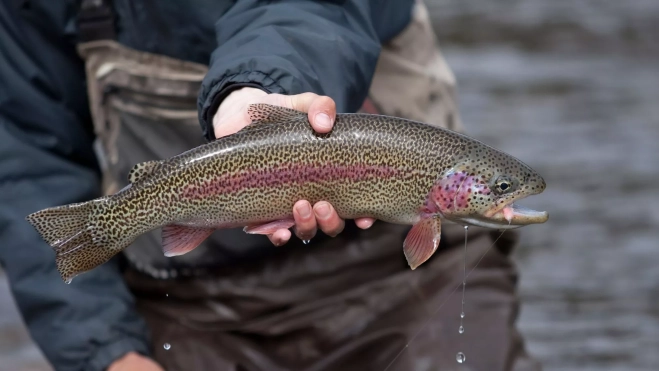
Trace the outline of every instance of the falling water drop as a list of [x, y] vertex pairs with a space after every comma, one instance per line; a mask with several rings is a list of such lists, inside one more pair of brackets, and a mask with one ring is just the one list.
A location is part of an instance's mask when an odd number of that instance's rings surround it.
[[459, 332], [464, 333], [463, 323], [465, 315], [464, 309], [465, 299], [466, 277], [466, 272], [467, 250], [468, 226], [464, 226], [465, 234], [464, 254], [463, 261], [463, 270], [462, 293], [461, 309], [460, 318], [460, 329], [463, 330]]
[[310, 240], [303, 240], [303, 242], [302, 240], [303, 244], [309, 244], [310, 242]]
[[70, 279], [66, 279], [65, 282], [67, 284], [71, 284], [72, 282], [72, 278], [68, 278]]
[[[467, 247], [468, 230], [468, 226], [464, 226], [465, 234], [465, 238], [463, 268], [462, 294], [461, 308], [460, 319], [460, 325], [458, 330], [459, 334], [463, 334], [465, 332], [464, 323], [465, 314], [464, 310], [465, 298], [466, 276]], [[465, 362], [466, 358], [463, 352], [458, 352], [456, 355], [457, 362], [461, 364]]]
[[171, 344], [167, 343], [164, 343], [163, 348], [166, 350], [170, 350], [171, 348]]
[[166, 297], [170, 296], [168, 295], [170, 294], [166, 293]]

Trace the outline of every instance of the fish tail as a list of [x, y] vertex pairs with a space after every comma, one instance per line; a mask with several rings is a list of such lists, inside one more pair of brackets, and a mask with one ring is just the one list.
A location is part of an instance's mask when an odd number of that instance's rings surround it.
[[96, 222], [95, 211], [99, 203], [91, 201], [44, 209], [29, 215], [26, 218], [39, 233], [42, 237], [55, 251], [57, 268], [63, 280], [68, 283], [76, 276], [104, 263], [128, 245], [124, 246], [113, 246], [109, 239], [98, 236], [100, 228], [95, 228]]

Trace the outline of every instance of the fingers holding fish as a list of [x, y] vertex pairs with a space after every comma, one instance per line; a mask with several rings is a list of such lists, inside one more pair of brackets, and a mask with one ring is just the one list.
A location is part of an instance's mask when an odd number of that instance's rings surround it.
[[[304, 241], [312, 239], [319, 228], [326, 234], [333, 237], [342, 232], [345, 226], [345, 221], [340, 217], [332, 205], [325, 201], [321, 201], [312, 206], [307, 200], [300, 200], [293, 206], [293, 214], [295, 223], [294, 228], [296, 236]], [[267, 236], [275, 246], [280, 246], [288, 242], [292, 235], [289, 229], [280, 229]], [[371, 218], [362, 218], [366, 220]]]
[[312, 93], [305, 93], [294, 96], [291, 96], [292, 104], [292, 108], [300, 111], [307, 112], [310, 123], [314, 130], [319, 133], [326, 133], [331, 131], [336, 117], [336, 106], [334, 101], [330, 97], [317, 95]]
[[293, 212], [295, 223], [295, 232], [298, 238], [304, 241], [309, 240], [315, 236], [317, 229], [316, 217], [313, 212], [311, 204], [305, 200], [301, 200], [294, 205]]
[[326, 133], [332, 130], [336, 117], [336, 105], [333, 99], [327, 96], [323, 96], [313, 93], [308, 92], [300, 94], [287, 96], [279, 94], [271, 94], [260, 99], [260, 103], [264, 103], [271, 104], [293, 109], [299, 111], [308, 113], [308, 119], [313, 129], [319, 133]]
[[319, 228], [326, 234], [332, 237], [334, 237], [340, 233], [345, 228], [345, 221], [339, 217], [336, 211], [332, 205], [325, 201], [321, 201], [316, 203], [313, 208]]
[[248, 108], [250, 104], [264, 103], [289, 108], [303, 112], [307, 112], [309, 121], [314, 130], [319, 133], [326, 133], [332, 130], [336, 117], [336, 105], [333, 99], [327, 96], [323, 96], [313, 93], [304, 93], [295, 95], [269, 94], [260, 89], [245, 87], [234, 91], [225, 98], [219, 107], [213, 119], [215, 137], [218, 138], [235, 133], [251, 123], [248, 113]]
[[[294, 232], [297, 237], [304, 241], [310, 240], [316, 235], [318, 227], [326, 234], [332, 236], [338, 235], [345, 228], [345, 221], [341, 219], [336, 211], [331, 204], [323, 201], [319, 202], [312, 208], [311, 204], [305, 200], [300, 200], [293, 206], [294, 228]], [[291, 237], [291, 232], [287, 229], [280, 229], [268, 236], [272, 243], [278, 246], [285, 244]], [[370, 218], [358, 218], [354, 220], [358, 227], [362, 229], [369, 229], [374, 223], [376, 219]]]

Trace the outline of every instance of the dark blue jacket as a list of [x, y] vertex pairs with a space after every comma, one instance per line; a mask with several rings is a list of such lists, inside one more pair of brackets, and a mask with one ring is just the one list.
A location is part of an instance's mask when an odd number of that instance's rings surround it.
[[[146, 326], [133, 307], [133, 298], [122, 280], [116, 259], [81, 276], [71, 285], [64, 285], [55, 268], [53, 251], [24, 219], [27, 214], [48, 207], [87, 200], [99, 196], [99, 174], [92, 146], [93, 134], [87, 102], [83, 64], [74, 50], [79, 38], [76, 16], [79, 0], [3, 0], [0, 4], [0, 262], [7, 273], [14, 296], [34, 339], [57, 370], [101, 370], [128, 351], [149, 352]], [[119, 41], [132, 48], [208, 64], [210, 68], [198, 100], [199, 115], [203, 133], [210, 139], [212, 114], [228, 91], [239, 86], [254, 85], [276, 93], [293, 94], [309, 91], [332, 96], [340, 112], [350, 112], [358, 109], [366, 96], [382, 43], [393, 37], [409, 23], [413, 0], [242, 1], [216, 0], [114, 0]]]

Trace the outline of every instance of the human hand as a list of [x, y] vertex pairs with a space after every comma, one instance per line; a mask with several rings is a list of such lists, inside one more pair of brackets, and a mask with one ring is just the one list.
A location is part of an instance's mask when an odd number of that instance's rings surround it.
[[[269, 94], [257, 88], [246, 87], [234, 91], [226, 97], [220, 105], [216, 114], [213, 119], [213, 127], [216, 138], [220, 138], [237, 132], [251, 123], [248, 113], [248, 107], [252, 104], [263, 103], [285, 107], [308, 113], [308, 118], [314, 130], [319, 133], [327, 133], [332, 129], [336, 116], [336, 108], [335, 103], [331, 98], [311, 93], [306, 93], [295, 95]], [[312, 206], [307, 200], [300, 200], [293, 206], [293, 214], [295, 221], [295, 233], [301, 240], [309, 240], [314, 236], [319, 228], [327, 235], [336, 236], [342, 231], [345, 225], [345, 221], [339, 217], [332, 205], [324, 201], [320, 201]], [[280, 229], [267, 236], [274, 245], [280, 246], [286, 243], [292, 236], [289, 229]], [[376, 219], [370, 218], [359, 218], [354, 220], [358, 227], [364, 229], [370, 228]]]
[[129, 352], [121, 358], [113, 362], [107, 369], [107, 371], [164, 371], [164, 369], [154, 361], [150, 359], [135, 352]]

